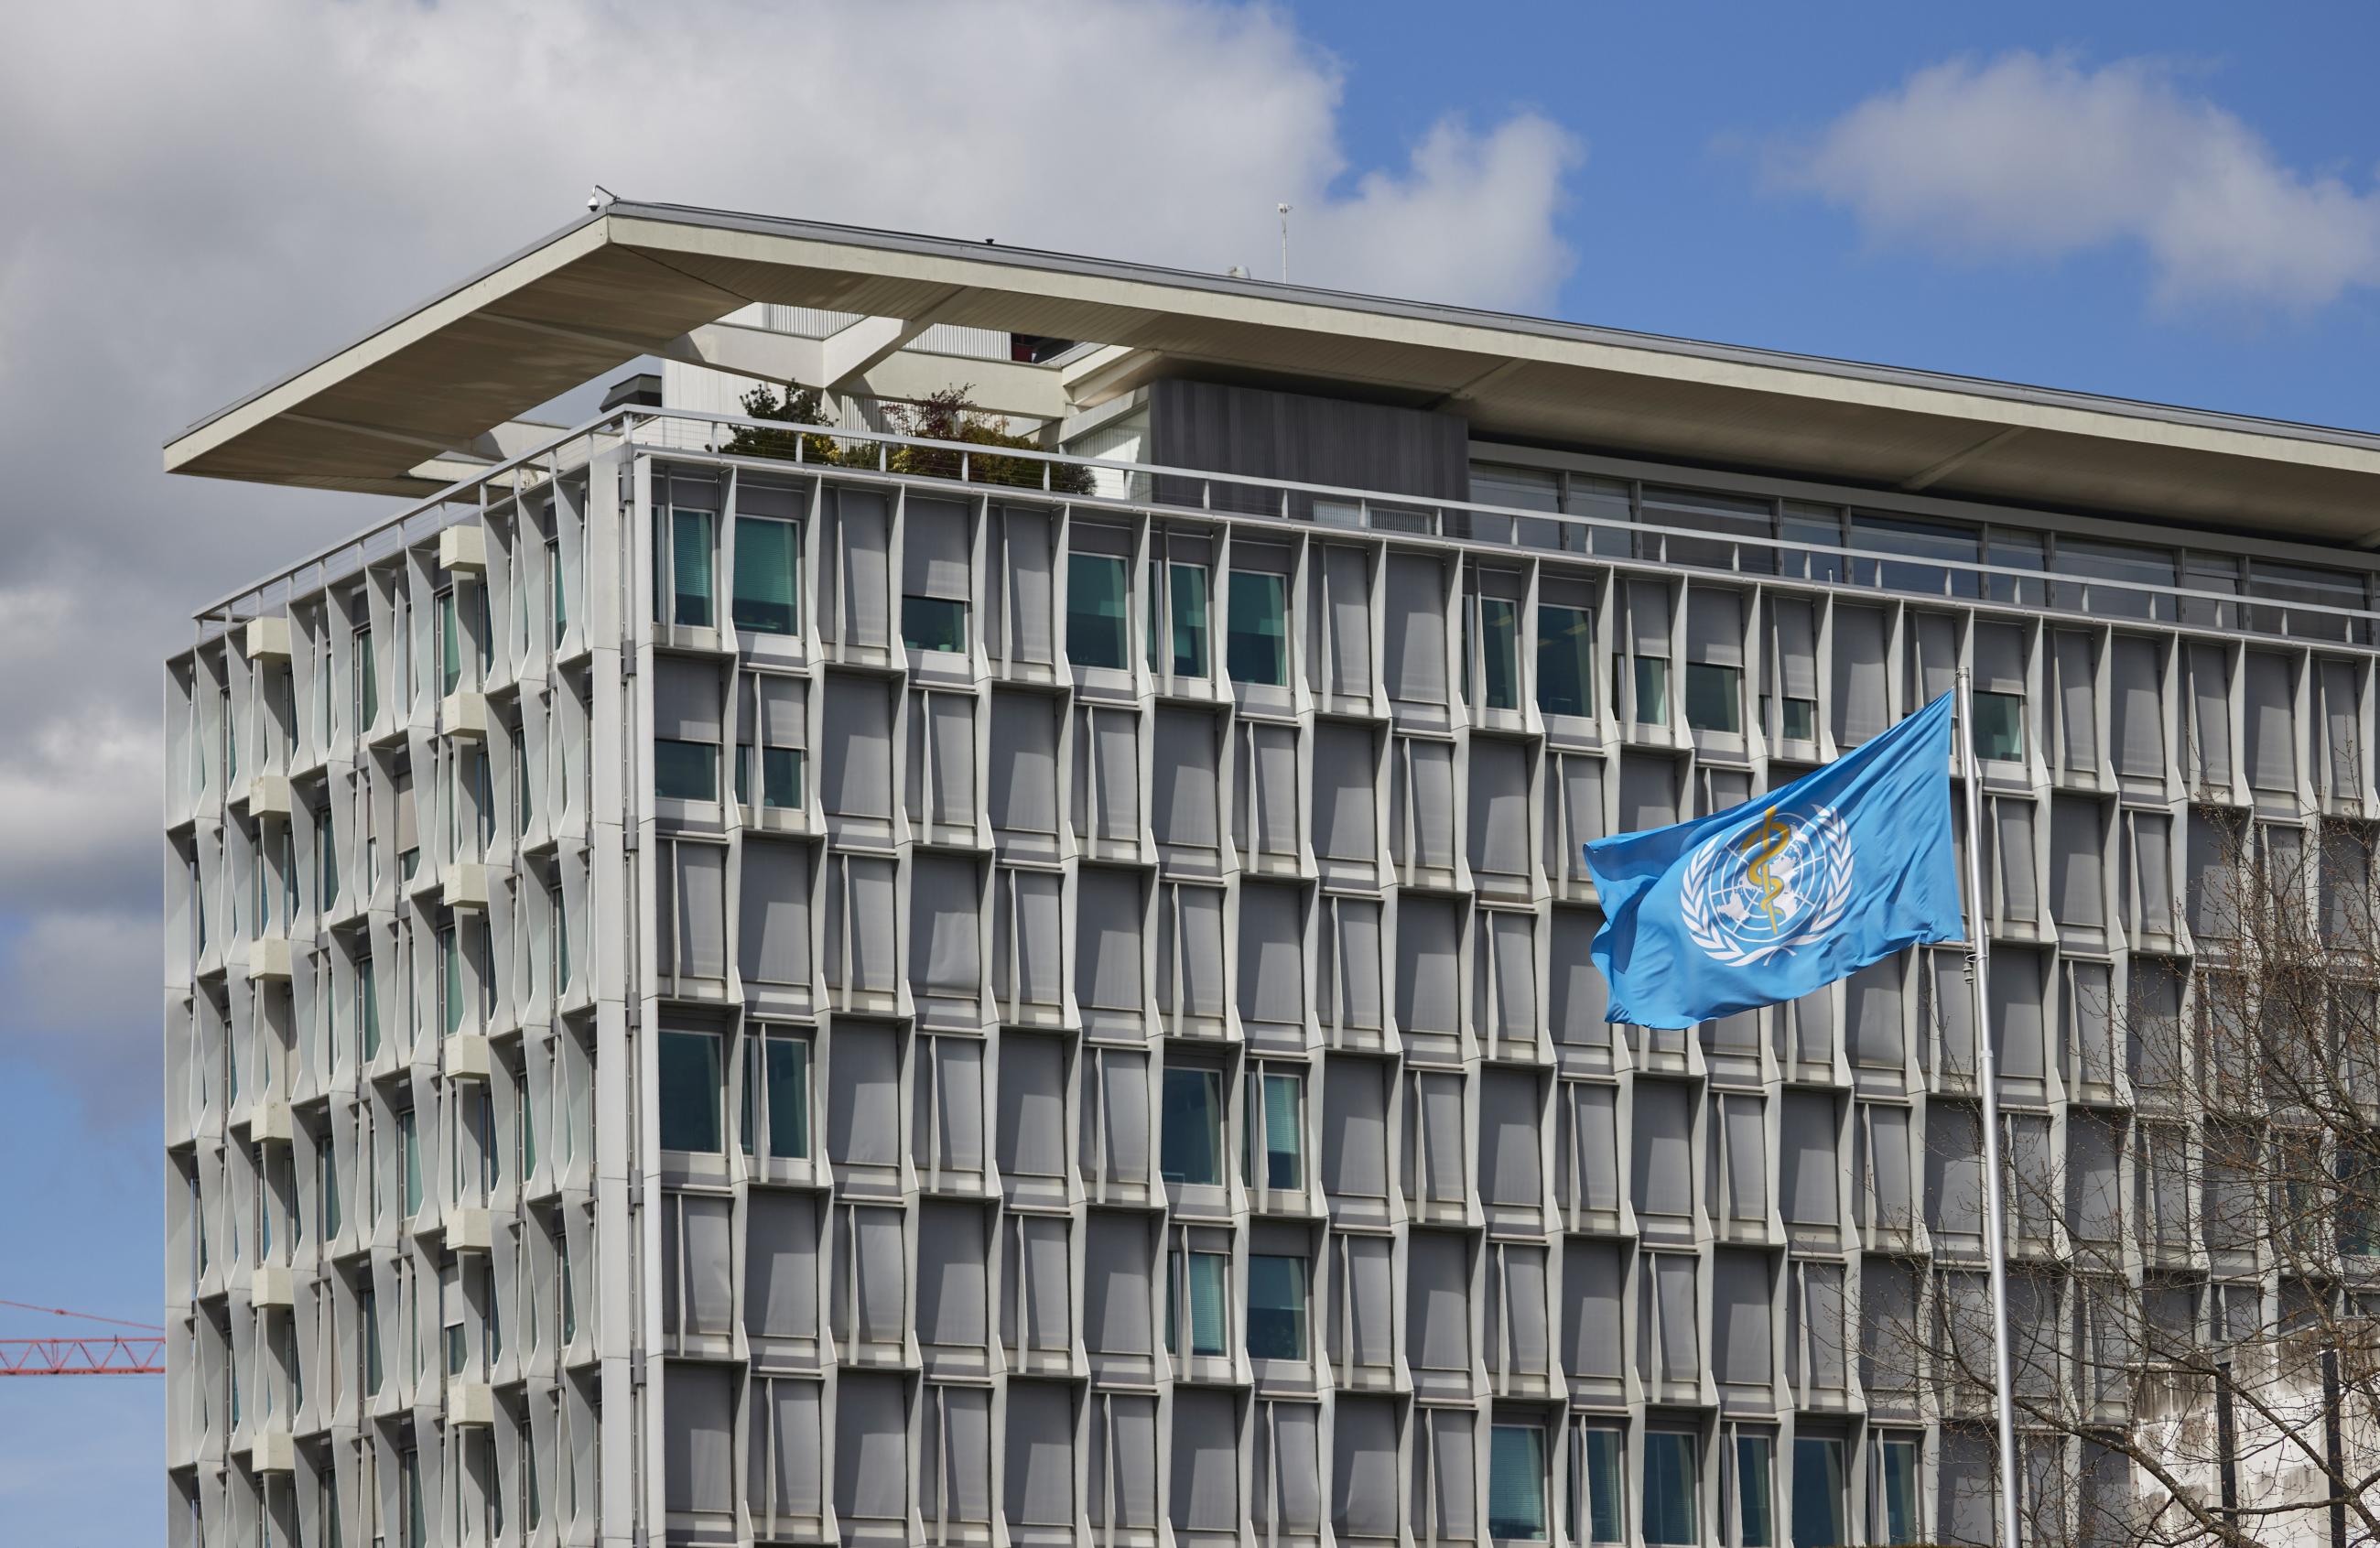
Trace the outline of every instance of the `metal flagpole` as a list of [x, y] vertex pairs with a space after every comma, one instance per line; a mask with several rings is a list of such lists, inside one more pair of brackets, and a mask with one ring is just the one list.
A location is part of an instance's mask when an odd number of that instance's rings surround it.
[[1988, 944], [1981, 859], [1983, 786], [1981, 764], [1973, 750], [1971, 672], [1963, 667], [1957, 674], [1956, 739], [1965, 786], [1967, 914], [1973, 1014], [1982, 1094], [1983, 1155], [1985, 1177], [1987, 1257], [1993, 1332], [2001, 1503], [2001, 1548], [2021, 1548], [2007, 1282], [2004, 1206], [1996, 1058], [1988, 1018]]

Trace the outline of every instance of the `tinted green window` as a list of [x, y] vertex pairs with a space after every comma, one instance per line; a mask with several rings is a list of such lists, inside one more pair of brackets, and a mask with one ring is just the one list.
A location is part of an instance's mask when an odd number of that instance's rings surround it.
[[1107, 555], [1075, 553], [1069, 555], [1066, 652], [1073, 664], [1122, 670], [1127, 664], [1127, 605], [1124, 561]]
[[1586, 1522], [1590, 1542], [1600, 1544], [1618, 1543], [1623, 1540], [1622, 1461], [1621, 1433], [1616, 1429], [1590, 1428], [1581, 1432], [1584, 1481], [1587, 1497], [1585, 1502], [1573, 1502], [1572, 1519]]
[[1844, 1501], [1843, 1441], [1833, 1438], [1797, 1437], [1793, 1445], [1794, 1462], [1791, 1509], [1794, 1548], [1833, 1548], [1845, 1542], [1843, 1514]]
[[1659, 658], [1637, 657], [1633, 659], [1633, 710], [1635, 723], [1649, 725], [1664, 724], [1669, 720], [1668, 693], [1669, 689], [1668, 661]]
[[318, 1150], [322, 1168], [321, 1197], [319, 1212], [325, 1242], [336, 1237], [341, 1229], [343, 1218], [334, 1149], [326, 1140]]
[[[1208, 571], [1200, 566], [1177, 563], [1171, 565], [1167, 593], [1168, 624], [1171, 644], [1171, 670], [1173, 676], [1196, 677], [1208, 676]], [[1156, 609], [1151, 610], [1151, 667], [1157, 669]]]
[[902, 609], [903, 640], [907, 649], [929, 652], [965, 652], [967, 645], [966, 628], [967, 606], [965, 603], [939, 598], [905, 595]]
[[[761, 770], [760, 805], [766, 809], [795, 810], [801, 807], [803, 755], [800, 750], [773, 748], [759, 749]], [[749, 775], [754, 750], [749, 745], [739, 747], [735, 778], [735, 798], [740, 803], [750, 804]]]
[[374, 1294], [367, 1289], [358, 1297], [358, 1310], [362, 1335], [365, 1388], [368, 1395], [377, 1395], [382, 1387], [382, 1371], [380, 1328]]
[[[1295, 1073], [1265, 1073], [1245, 1082], [1246, 1121], [1244, 1125], [1245, 1174], [1249, 1184], [1274, 1189], [1295, 1189], [1304, 1187], [1301, 1079]], [[1260, 1129], [1262, 1155], [1256, 1153]]]
[[1488, 597], [1479, 599], [1480, 665], [1485, 708], [1510, 710], [1518, 709], [1517, 640], [1517, 609], [1511, 600]]
[[681, 627], [715, 628], [714, 593], [714, 518], [709, 511], [676, 509], [656, 521], [655, 561], [657, 601], [667, 598], [666, 610], [657, 607], [664, 621]]
[[1738, 1510], [1738, 1548], [1773, 1548], [1772, 1439], [1763, 1435], [1738, 1435], [1735, 1448]]
[[1816, 703], [1813, 699], [1787, 698], [1781, 701], [1779, 731], [1781, 737], [1787, 739], [1807, 742], [1815, 741]]
[[1742, 730], [1741, 716], [1740, 672], [1735, 668], [1702, 663], [1688, 663], [1685, 673], [1687, 723], [1694, 730], [1738, 735]]
[[1543, 1541], [1548, 1537], [1544, 1432], [1536, 1426], [1492, 1426], [1488, 1493], [1488, 1530], [1493, 1538], [1522, 1541]]
[[663, 798], [705, 801], [717, 800], [717, 747], [713, 744], [656, 738], [654, 745], [655, 795]]
[[368, 628], [355, 630], [352, 640], [352, 666], [354, 674], [354, 696], [357, 723], [355, 729], [359, 733], [366, 731], [376, 722], [378, 710], [377, 674], [371, 634]]
[[368, 955], [358, 963], [356, 988], [358, 1020], [361, 1035], [363, 1057], [368, 1061], [378, 1054], [381, 1040], [381, 1025], [374, 960]]
[[2024, 758], [2023, 714], [2024, 700], [2019, 695], [1977, 690], [1972, 694], [1974, 751], [1979, 758], [2015, 761]]
[[1173, 1067], [1163, 1071], [1160, 1172], [1165, 1181], [1193, 1185], [1220, 1185], [1221, 1181], [1221, 1108], [1219, 1073], [1211, 1069]]
[[455, 592], [451, 589], [436, 593], [438, 669], [442, 693], [453, 693], [460, 684], [462, 655]]
[[455, 930], [451, 926], [438, 932], [437, 943], [441, 971], [442, 1024], [443, 1034], [451, 1036], [460, 1030], [464, 1017], [463, 964]]
[[1563, 606], [1540, 606], [1537, 612], [1536, 688], [1539, 708], [1544, 713], [1585, 716], [1593, 713], [1592, 616], [1587, 610]]
[[757, 1102], [765, 1101], [769, 1156], [777, 1159], [801, 1159], [808, 1155], [808, 1044], [795, 1038], [747, 1039], [743, 1100], [741, 1146], [746, 1154], [754, 1154], [759, 1129]]
[[662, 1031], [658, 1047], [660, 1095], [659, 1120], [661, 1147], [665, 1150], [713, 1153], [721, 1152], [721, 1061], [719, 1038], [710, 1033]]
[[1650, 1431], [1645, 1436], [1643, 1458], [1643, 1541], [1648, 1544], [1690, 1545], [1698, 1542], [1696, 1463], [1694, 1436], [1680, 1432]]
[[[1225, 1355], [1228, 1258], [1221, 1254], [1194, 1252], [1168, 1256], [1166, 1340], [1169, 1352], [1180, 1354], [1182, 1323], [1186, 1309], [1189, 1352], [1199, 1357]], [[1184, 1309], [1179, 1299], [1186, 1291], [1188, 1306]]]
[[552, 645], [558, 650], [564, 638], [568, 619], [567, 600], [561, 549], [558, 542], [550, 542], [546, 544], [548, 559], [548, 580], [552, 604]]
[[404, 1182], [404, 1213], [408, 1218], [419, 1213], [423, 1201], [423, 1178], [416, 1114], [408, 1108], [399, 1115], [399, 1134]]
[[1911, 1439], [1886, 1439], [1880, 1447], [1883, 1474], [1884, 1542], [1889, 1545], [1912, 1544], [1919, 1540], [1918, 1490], [1919, 1486], [1919, 1444]]
[[1246, 1349], [1253, 1359], [1304, 1360], [1306, 1357], [1306, 1262], [1303, 1258], [1251, 1253], [1248, 1263]]
[[1227, 673], [1233, 681], [1250, 685], [1285, 686], [1286, 679], [1285, 578], [1266, 572], [1233, 572], [1230, 578], [1227, 653]]
[[739, 630], [783, 634], [795, 634], [799, 627], [799, 591], [800, 528], [793, 522], [752, 518], [737, 518], [735, 527], [735, 569], [732, 617]]

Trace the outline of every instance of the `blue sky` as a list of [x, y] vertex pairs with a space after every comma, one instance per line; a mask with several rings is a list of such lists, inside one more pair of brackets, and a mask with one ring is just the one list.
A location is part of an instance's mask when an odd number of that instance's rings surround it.
[[[713, 0], [690, 11], [290, 0], [110, 0], [26, 16], [0, 64], [0, 142], [49, 149], [0, 161], [0, 201], [25, 213], [0, 240], [0, 452], [20, 485], [0, 518], [0, 642], [17, 667], [0, 693], [0, 1297], [151, 1319], [160, 1302], [154, 671], [192, 605], [385, 507], [350, 498], [165, 483], [154, 448], [172, 431], [576, 214], [591, 179], [637, 197], [709, 201], [1270, 274], [1274, 200], [1296, 198], [1296, 277], [1644, 329], [2341, 425], [2380, 428], [2379, 117], [2369, 107], [2380, 10], [2367, 6], [1477, 6], [1367, 0], [1250, 14], [1178, 1], [808, 13], [798, 28], [757, 0]], [[149, 1542], [161, 1534], [159, 1381], [0, 1382], [0, 1540], [59, 1544]], [[705, 112], [586, 118], [585, 79], [635, 62]], [[109, 620], [99, 654], [60, 654], [58, 621], [86, 607]], [[0, 1307], [0, 1337], [61, 1331]], [[661, 46], [689, 27], [719, 45], [677, 55]], [[947, 61], [917, 57], [918, 36], [945, 38]], [[864, 164], [837, 135], [865, 125]]]

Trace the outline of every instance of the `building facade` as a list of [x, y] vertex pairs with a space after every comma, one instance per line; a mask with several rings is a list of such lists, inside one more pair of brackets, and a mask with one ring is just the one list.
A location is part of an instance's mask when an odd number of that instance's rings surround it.
[[[1498, 432], [1481, 396], [1383, 402], [1370, 371], [1253, 384], [1218, 355], [1125, 376], [1114, 344], [1026, 361], [917, 334], [832, 360], [856, 284], [810, 253], [710, 306], [768, 305], [741, 344], [811, 362], [843, 406], [831, 436], [718, 412], [719, 354], [670, 361], [669, 397], [399, 473], [338, 472], [357, 445], [267, 400], [230, 475], [437, 493], [209, 610], [165, 673], [168, 1481], [177, 1545], [866, 1542], [1802, 1544], [1990, 1540], [1993, 1466], [1983, 1432], [1945, 1420], [1889, 1330], [1983, 1266], [1975, 1030], [1959, 947], [1909, 953], [1802, 1001], [1674, 1033], [1609, 1025], [1586, 945], [1600, 922], [1580, 842], [1733, 805], [1852, 748], [1973, 671], [1998, 1054], [2014, 1167], [2068, 1175], [2133, 1284], [2219, 1320], [2226, 1296], [2278, 1296], [2271, 1266], [2209, 1253], [2180, 1165], [2202, 1117], [2143, 1082], [2137, 1028], [2192, 1018], [2192, 878], [2224, 812], [2291, 834], [2321, 816], [2373, 817], [2374, 558], [2315, 530], [2257, 533], [2086, 498], [2093, 469], [2035, 472], [2041, 492], [1877, 484], [1876, 425], [1820, 423], [1831, 449], [1694, 457], [1649, 420], [1641, 441]], [[917, 446], [881, 427], [886, 370], [952, 385], [998, 366], [1115, 385], [1047, 423], [1048, 456]], [[2311, 511], [2339, 468], [2380, 490], [2380, 453], [2239, 423], [2209, 429], [2313, 469], [2283, 505]], [[2044, 1436], [2029, 1476], [2071, 1480], [2076, 1510], [2137, 1487], [2109, 1453]], [[2093, 1330], [2053, 1293], [2019, 1298], [2032, 1337], [2081, 1359]], [[1010, 301], [1011, 327], [1119, 338], [1122, 318]], [[2058, 1231], [2019, 1218], [2011, 1249], [2046, 1260]]]

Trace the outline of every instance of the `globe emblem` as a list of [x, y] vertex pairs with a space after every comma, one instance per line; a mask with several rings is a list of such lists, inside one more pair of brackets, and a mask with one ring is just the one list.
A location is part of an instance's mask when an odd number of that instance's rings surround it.
[[1729, 963], [1753, 963], [1823, 939], [1840, 919], [1850, 894], [1851, 858], [1840, 816], [1829, 807], [1791, 814], [1771, 809], [1736, 833], [1706, 843], [1690, 863], [1682, 886], [1682, 911], [1689, 936], [1713, 957]]

